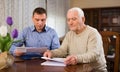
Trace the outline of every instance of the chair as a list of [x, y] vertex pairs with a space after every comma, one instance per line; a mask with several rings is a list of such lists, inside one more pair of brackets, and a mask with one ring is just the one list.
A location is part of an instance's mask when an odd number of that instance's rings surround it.
[[65, 35], [59, 38], [60, 44], [61, 45], [65, 37]]
[[[119, 70], [119, 46], [120, 48], [119, 44], [120, 46], [119, 38], [120, 40], [119, 33], [110, 31], [100, 31], [100, 33], [102, 37], [104, 50], [105, 55], [107, 63], [108, 68], [107, 66], [108, 70], [108, 72], [118, 72]], [[113, 51], [112, 51], [115, 56], [111, 57], [108, 56], [110, 49], [110, 48], [114, 48], [110, 50], [115, 50]], [[113, 71], [111, 71], [111, 69], [115, 70]], [[111, 68], [112, 65], [114, 67]], [[114, 63], [113, 64], [113, 65], [110, 64]]]

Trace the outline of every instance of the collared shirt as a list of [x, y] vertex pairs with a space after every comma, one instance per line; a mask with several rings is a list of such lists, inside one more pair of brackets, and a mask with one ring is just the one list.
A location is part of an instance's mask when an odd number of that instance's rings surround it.
[[50, 50], [52, 50], [60, 47], [59, 39], [56, 32], [55, 31], [55, 30], [47, 26], [45, 26], [44, 30], [41, 32], [37, 32], [34, 26], [30, 26], [26, 28], [25, 28], [18, 37], [17, 40], [23, 40], [21, 42], [13, 43], [10, 49], [10, 53], [11, 51], [12, 55], [16, 47], [20, 47], [24, 45], [26, 47], [40, 47], [38, 48], [42, 47], [46, 47]]

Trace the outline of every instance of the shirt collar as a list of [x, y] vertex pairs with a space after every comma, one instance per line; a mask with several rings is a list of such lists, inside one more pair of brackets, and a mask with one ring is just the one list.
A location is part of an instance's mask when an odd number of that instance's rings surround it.
[[[49, 28], [45, 25], [42, 31], [42, 32], [46, 32], [48, 29]], [[34, 25], [31, 27], [32, 32], [33, 31], [36, 31], [36, 29]]]

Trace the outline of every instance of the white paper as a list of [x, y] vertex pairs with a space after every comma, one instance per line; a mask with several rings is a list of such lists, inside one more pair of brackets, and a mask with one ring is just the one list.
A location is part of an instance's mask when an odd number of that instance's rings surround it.
[[64, 59], [66, 58], [53, 58], [41, 57], [43, 59], [48, 60], [40, 64], [43, 65], [56, 66], [66, 66], [66, 64], [64, 64]]
[[16, 50], [22, 52], [26, 52], [26, 48], [24, 47], [16, 47]]
[[41, 64], [41, 65], [45, 65], [52, 66], [67, 66], [65, 64], [61, 62], [51, 61], [46, 61], [42, 63]]
[[63, 62], [64, 64], [64, 59], [66, 58], [53, 58], [41, 57], [43, 59], [52, 61]]
[[35, 52], [36, 54], [36, 52], [40, 53], [44, 53], [47, 49], [47, 47], [39, 47], [41, 48], [33, 47], [16, 47], [16, 51], [17, 50], [21, 52], [26, 52], [24, 53], [29, 52]]

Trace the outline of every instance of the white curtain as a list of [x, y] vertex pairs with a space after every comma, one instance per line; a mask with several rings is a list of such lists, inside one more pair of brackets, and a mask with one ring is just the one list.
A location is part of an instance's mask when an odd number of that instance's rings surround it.
[[9, 16], [11, 16], [13, 20], [13, 24], [12, 28], [16, 28], [20, 31], [25, 27], [32, 24], [32, 13], [35, 8], [40, 6], [46, 8], [45, 1], [46, 0], [0, 0], [0, 11], [1, 9], [0, 13], [0, 17], [1, 17], [0, 21], [0, 25], [5, 24], [6, 24], [6, 18]]
[[69, 7], [69, 0], [47, 0], [47, 10], [48, 14], [47, 25], [55, 29], [58, 34], [59, 38], [60, 37], [64, 36], [67, 31], [66, 17], [66, 13]]
[[14, 21], [12, 28], [16, 28], [20, 31], [25, 27], [29, 25], [32, 25], [33, 24], [32, 19], [32, 13], [35, 8], [40, 6], [41, 7], [45, 8], [45, 9], [47, 8], [48, 17], [47, 21], [47, 25], [50, 26], [55, 29], [59, 37], [63, 36], [66, 32], [66, 12], [68, 8], [69, 3], [68, 0], [0, 0], [0, 25], [5, 24], [6, 24], [6, 19], [9, 15], [10, 16], [13, 18], [13, 23]]

